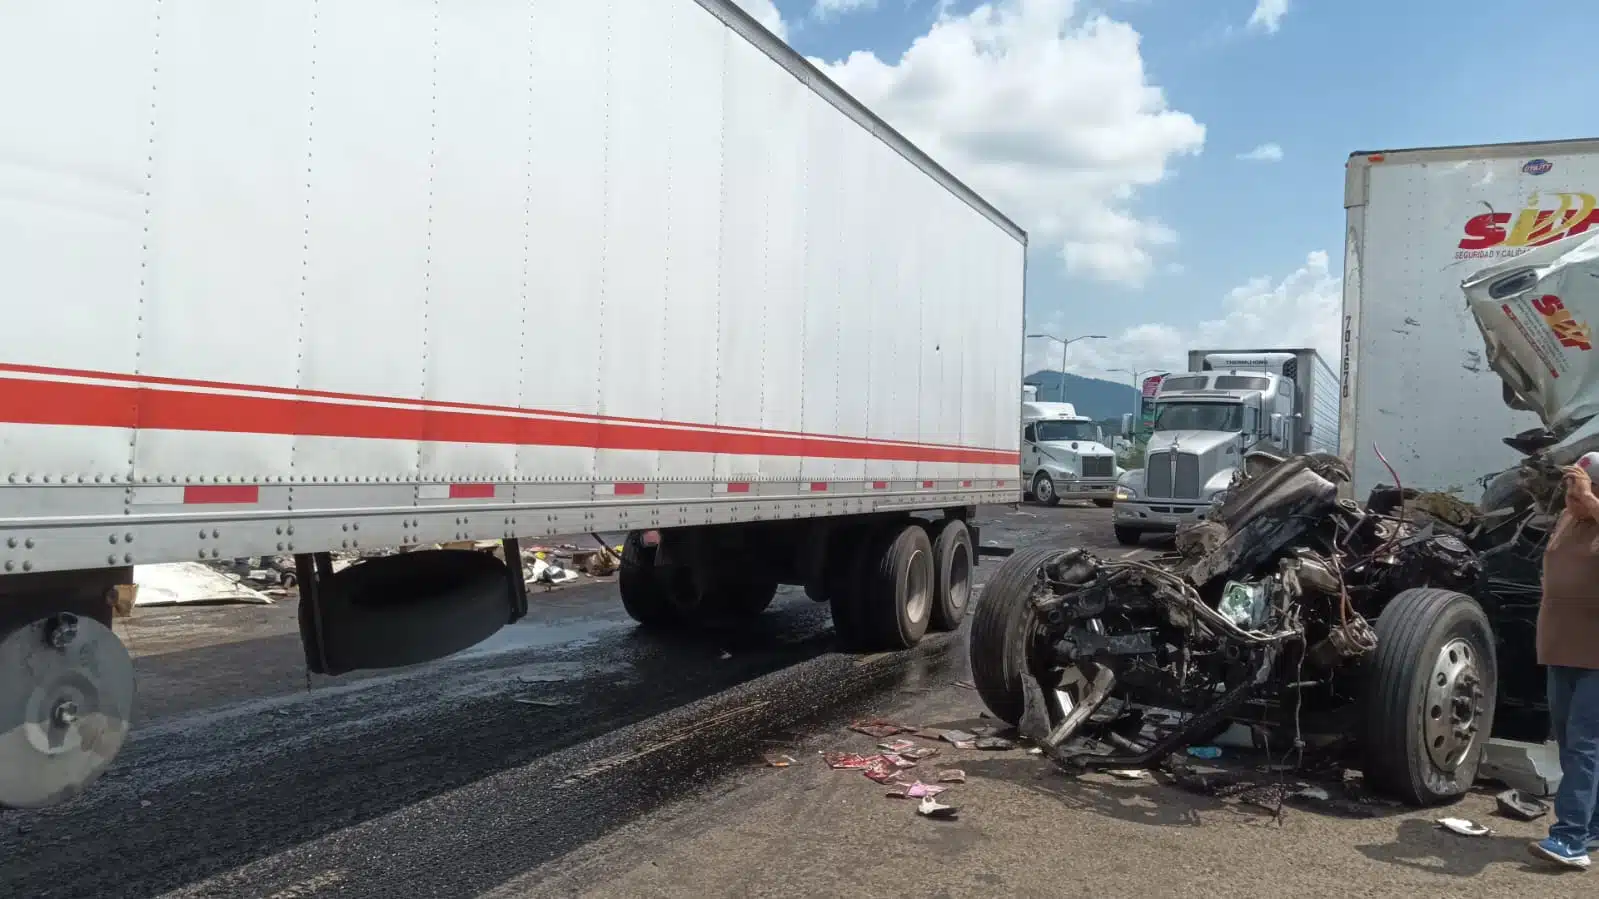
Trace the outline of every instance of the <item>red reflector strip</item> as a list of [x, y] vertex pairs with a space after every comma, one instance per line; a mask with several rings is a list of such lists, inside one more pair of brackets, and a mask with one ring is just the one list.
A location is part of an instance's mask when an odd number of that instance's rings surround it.
[[496, 488], [494, 484], [450, 484], [448, 496], [452, 499], [487, 499], [494, 498], [496, 494]]
[[921, 487], [924, 489], [931, 489], [935, 486], [935, 482], [930, 480], [921, 482]]
[[886, 489], [887, 485], [886, 481], [875, 481], [870, 483], [870, 489], [879, 490]]
[[964, 488], [968, 488], [972, 487], [973, 483], [971, 480], [962, 481], [961, 486]]
[[259, 502], [259, 487], [255, 485], [208, 485], [204, 486], [185, 486], [183, 494], [183, 504], [255, 504]]
[[1005, 487], [1008, 482], [1003, 480], [999, 480], [995, 482], [995, 486], [1001, 488]]
[[809, 492], [826, 492], [828, 489], [828, 482], [811, 482], [809, 485]]
[[733, 493], [746, 494], [750, 492], [751, 486], [749, 482], [735, 482], [726, 484], [726, 492]]
[[614, 494], [620, 496], [635, 496], [644, 494], [646, 485], [643, 483], [618, 483], [614, 485]]

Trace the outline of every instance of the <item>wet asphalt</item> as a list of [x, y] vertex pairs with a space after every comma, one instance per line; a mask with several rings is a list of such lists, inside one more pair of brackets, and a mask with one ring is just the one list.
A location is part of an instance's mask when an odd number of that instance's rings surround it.
[[[0, 812], [0, 895], [24, 897], [191, 896], [246, 897], [353, 896], [468, 897], [538, 875], [540, 868], [671, 801], [714, 794], [730, 774], [758, 763], [763, 752], [833, 726], [888, 695], [916, 695], [946, 686], [965, 669], [960, 635], [933, 635], [911, 652], [861, 656], [836, 651], [827, 608], [790, 589], [752, 627], [668, 638], [641, 633], [623, 614], [613, 584], [598, 584], [534, 597], [531, 615], [479, 647], [440, 663], [374, 677], [304, 681], [294, 637], [285, 631], [139, 659], [141, 717], [116, 765], [92, 790], [66, 806], [42, 812]], [[1111, 550], [1107, 512], [1088, 508], [986, 507], [980, 519], [983, 544], [1019, 546], [1066, 541]], [[261, 610], [211, 611], [248, 620]], [[977, 572], [979, 584], [999, 561], [988, 558]]]

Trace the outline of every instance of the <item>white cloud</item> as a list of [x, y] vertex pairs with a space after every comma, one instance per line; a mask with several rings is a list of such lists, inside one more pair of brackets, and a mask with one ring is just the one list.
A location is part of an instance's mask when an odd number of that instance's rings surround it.
[[1247, 28], [1253, 31], [1274, 34], [1280, 30], [1282, 20], [1288, 12], [1289, 0], [1257, 0], [1256, 5], [1247, 23]]
[[1280, 162], [1284, 156], [1283, 150], [1279, 144], [1273, 142], [1260, 144], [1253, 149], [1246, 153], [1239, 154], [1238, 158], [1246, 161], [1269, 162]]
[[845, 14], [873, 9], [877, 6], [877, 0], [815, 0], [812, 9], [812, 16], [823, 21], [835, 18]]
[[[1129, 376], [1112, 369], [1183, 370], [1189, 348], [1231, 348], [1314, 347], [1336, 371], [1340, 352], [1339, 325], [1342, 303], [1342, 279], [1331, 272], [1329, 256], [1325, 251], [1309, 252], [1302, 267], [1278, 281], [1259, 276], [1229, 291], [1224, 298], [1222, 316], [1185, 329], [1162, 323], [1140, 324], [1104, 340], [1075, 342], [1070, 348], [1067, 370], [1077, 374], [1128, 383]], [[1027, 372], [1048, 368], [1059, 370], [1060, 347], [1051, 341], [1028, 341]], [[1034, 330], [1062, 332], [1070, 329], [1045, 325]]]
[[1129, 25], [1080, 10], [1075, 0], [994, 0], [962, 15], [943, 10], [927, 34], [918, 37], [897, 61], [886, 62], [862, 50], [835, 64], [812, 60], [885, 119], [1033, 232], [1034, 246], [1053, 249], [1071, 272], [1137, 285], [1154, 268], [1154, 250], [1175, 242], [1177, 235], [1159, 221], [1136, 213], [1133, 202], [1139, 188], [1157, 184], [1169, 176], [1172, 158], [1201, 151], [1206, 129], [1188, 114], [1169, 108], [1162, 90], [1148, 81], [1137, 32]]
[[735, 0], [736, 4], [757, 21], [780, 38], [787, 40], [788, 36], [786, 24], [772, 0]]

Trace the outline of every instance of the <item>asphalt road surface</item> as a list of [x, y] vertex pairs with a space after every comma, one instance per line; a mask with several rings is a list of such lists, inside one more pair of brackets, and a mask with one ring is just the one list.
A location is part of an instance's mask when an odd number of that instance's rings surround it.
[[[1352, 818], [1296, 808], [1283, 817], [1152, 783], [1063, 778], [1024, 752], [962, 753], [947, 746], [939, 762], [963, 766], [970, 779], [947, 795], [962, 811], [958, 821], [926, 820], [856, 772], [828, 770], [818, 752], [869, 749], [873, 741], [843, 728], [860, 715], [880, 714], [920, 724], [980, 723], [977, 695], [957, 683], [968, 678], [962, 634], [933, 636], [914, 651], [863, 657], [836, 652], [826, 609], [789, 590], [753, 628], [670, 639], [641, 635], [626, 618], [610, 583], [536, 594], [529, 618], [455, 659], [402, 672], [359, 678], [305, 678], [291, 605], [140, 611], [124, 632], [138, 657], [141, 716], [117, 765], [91, 792], [62, 808], [32, 813], [0, 812], [0, 895], [11, 897], [345, 897], [1057, 895], [1330, 895], [1401, 896], [1594, 895], [1587, 877], [1541, 877], [1524, 864], [1521, 843], [1539, 828], [1492, 818], [1480, 796], [1451, 811], [1488, 822], [1498, 834], [1472, 841], [1437, 831], [1430, 815], [1380, 807]], [[1049, 541], [1120, 555], [1103, 509], [1025, 506], [984, 509], [982, 542], [1020, 547]], [[770, 751], [795, 757], [790, 768], [765, 767]], [[992, 559], [978, 569], [979, 584], [998, 565]]]

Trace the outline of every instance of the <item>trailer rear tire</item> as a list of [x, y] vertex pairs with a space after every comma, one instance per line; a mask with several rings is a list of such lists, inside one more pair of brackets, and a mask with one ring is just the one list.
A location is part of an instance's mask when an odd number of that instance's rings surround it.
[[999, 719], [1013, 726], [1020, 721], [1023, 711], [1023, 672], [1034, 651], [1029, 641], [1043, 632], [1034, 617], [1030, 602], [1040, 566], [1064, 550], [1045, 547], [1019, 551], [1009, 557], [989, 580], [978, 599], [969, 636], [969, 657], [974, 685], [987, 708]]
[[662, 630], [684, 627], [698, 616], [693, 592], [685, 589], [684, 578], [675, 568], [655, 566], [655, 547], [645, 546], [640, 533], [634, 531], [625, 538], [618, 574], [618, 584], [624, 608], [630, 617], [644, 628]]
[[1139, 529], [1121, 526], [1114, 526], [1113, 529], [1115, 538], [1118, 544], [1125, 546], [1136, 546], [1140, 544], [1142, 533]]
[[891, 524], [876, 533], [861, 560], [856, 610], [860, 616], [860, 630], [871, 648], [893, 650], [914, 647], [927, 632], [931, 619], [936, 582], [932, 544], [925, 528], [919, 523]]
[[958, 628], [967, 613], [971, 592], [971, 576], [974, 563], [974, 554], [969, 527], [958, 518], [943, 521], [938, 529], [933, 552], [936, 576], [936, 584], [932, 611], [931, 628], [943, 631], [952, 631]]
[[1425, 807], [1457, 800], [1471, 788], [1493, 726], [1497, 687], [1497, 657], [1491, 625], [1482, 607], [1468, 595], [1440, 589], [1424, 588], [1404, 590], [1390, 601], [1376, 623], [1377, 647], [1365, 662], [1364, 773], [1376, 787], [1409, 804]]

